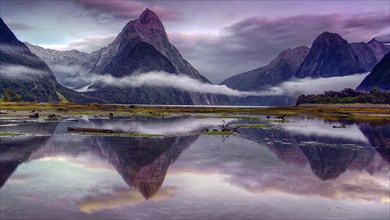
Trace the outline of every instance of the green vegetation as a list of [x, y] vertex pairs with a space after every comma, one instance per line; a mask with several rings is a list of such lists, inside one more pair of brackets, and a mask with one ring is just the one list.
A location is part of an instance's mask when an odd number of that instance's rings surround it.
[[12, 90], [8, 88], [6, 88], [4, 89], [4, 93], [2, 99], [2, 100], [8, 102], [21, 102], [22, 100], [20, 96], [18, 95]]
[[287, 120], [277, 119], [275, 120], [269, 120], [269, 122], [283, 123], [287, 123], [291, 122]]
[[313, 95], [302, 95], [298, 97], [296, 104], [297, 106], [301, 104], [337, 104], [358, 103], [381, 104], [390, 104], [390, 92], [385, 92], [375, 89], [368, 93], [361, 93], [349, 88], [339, 92], [327, 91], [323, 94]]
[[21, 136], [25, 134], [10, 132], [0, 132], [0, 137], [7, 136], [12, 136], [10, 137], [17, 136]]
[[234, 125], [238, 127], [249, 128], [269, 128], [273, 127], [273, 125], [267, 124], [236, 124]]
[[246, 120], [255, 121], [260, 119], [256, 117], [245, 116], [241, 115], [237, 115], [222, 113], [224, 114], [219, 114], [203, 115], [195, 115], [192, 117], [197, 118], [231, 118], [243, 120]]
[[65, 103], [69, 102], [60, 92], [56, 91], [58, 98], [59, 96], [60, 102], [65, 102]]
[[234, 134], [234, 132], [232, 131], [203, 131], [205, 132], [200, 132], [200, 134], [211, 135], [222, 135], [226, 136]]
[[[296, 115], [306, 115], [333, 120], [344, 119], [358, 121], [373, 121], [390, 120], [390, 108], [384, 105], [368, 104], [314, 104], [295, 106], [272, 107], [266, 108], [230, 107], [204, 107], [188, 106], [184, 107], [180, 106], [143, 106], [121, 105], [95, 104], [63, 103], [12, 102], [11, 102], [0, 101], [0, 110], [8, 110], [7, 114], [2, 115], [2, 117], [27, 117], [33, 109], [43, 116], [60, 113], [64, 117], [68, 116], [73, 117], [81, 115], [94, 116], [108, 116], [111, 112], [114, 116], [137, 117], [146, 117], [161, 118], [167, 116], [181, 116], [201, 118], [228, 118], [230, 117], [245, 120], [259, 120], [259, 115], [266, 115], [272, 118], [284, 116], [289, 117]], [[289, 122], [287, 121], [277, 120], [276, 122]]]
[[133, 133], [80, 133], [80, 135], [90, 136], [94, 136], [115, 137], [166, 137], [163, 135], [155, 134], [151, 134]]

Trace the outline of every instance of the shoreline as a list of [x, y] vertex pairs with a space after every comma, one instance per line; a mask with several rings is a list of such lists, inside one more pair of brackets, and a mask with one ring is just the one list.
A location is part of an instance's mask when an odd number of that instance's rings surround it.
[[0, 117], [5, 118], [13, 117], [14, 118], [24, 118], [29, 116], [32, 112], [39, 113], [40, 116], [44, 117], [50, 114], [54, 114], [58, 116], [67, 116], [69, 117], [82, 115], [91, 116], [107, 116], [111, 113], [116, 116], [133, 117], [153, 117], [157, 118], [174, 116], [211, 117], [215, 116], [236, 117], [239, 115], [261, 115], [280, 116], [285, 115], [286, 117], [300, 115], [304, 115], [321, 118], [329, 120], [374, 121], [390, 121], [390, 105], [376, 104], [305, 104], [298, 106], [272, 106], [268, 107], [246, 106], [193, 106], [189, 105], [185, 106], [171, 105], [148, 105], [116, 104], [85, 104], [65, 102], [51, 103], [23, 102], [0, 102]]

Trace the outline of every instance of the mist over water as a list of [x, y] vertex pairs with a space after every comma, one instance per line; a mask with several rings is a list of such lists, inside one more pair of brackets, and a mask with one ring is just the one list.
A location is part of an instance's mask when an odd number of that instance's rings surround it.
[[369, 73], [355, 74], [346, 76], [323, 78], [313, 78], [293, 79], [276, 86], [271, 87], [260, 91], [243, 91], [232, 89], [224, 85], [216, 85], [205, 83], [187, 76], [185, 75], [179, 75], [163, 72], [147, 72], [149, 73], [134, 74], [134, 75], [118, 78], [108, 74], [104, 75], [98, 75], [94, 74], [90, 78], [93, 83], [97, 83], [108, 86], [123, 87], [158, 87], [173, 88], [190, 92], [214, 94], [242, 97], [253, 96], [277, 96], [284, 95], [294, 97], [303, 94], [318, 94], [328, 90], [336, 91], [340, 91], [345, 88], [356, 88]]
[[[355, 89], [369, 73], [353, 74], [353, 75], [323, 78], [307, 78], [299, 79], [295, 78], [289, 81], [284, 82], [279, 85], [270, 87], [260, 91], [242, 91], [230, 88], [225, 85], [217, 85], [206, 83], [182, 74], [174, 74], [161, 71], [157, 72], [139, 73], [135, 72], [129, 76], [121, 77], [115, 77], [109, 74], [99, 74], [89, 73], [82, 67], [76, 65], [72, 66], [58, 66], [52, 67], [57, 79], [62, 85], [80, 92], [94, 91], [90, 87], [95, 84], [106, 86], [112, 86], [121, 88], [132, 87], [132, 88], [139, 87], [172, 88], [188, 92], [224, 95], [239, 97], [256, 96], [278, 96], [282, 95], [294, 97], [304, 94], [318, 94], [328, 90], [339, 91], [345, 88], [351, 88]], [[43, 71], [31, 68], [21, 65], [2, 65], [0, 72], [1, 77], [17, 80], [26, 80], [34, 76], [45, 77], [48, 73]]]

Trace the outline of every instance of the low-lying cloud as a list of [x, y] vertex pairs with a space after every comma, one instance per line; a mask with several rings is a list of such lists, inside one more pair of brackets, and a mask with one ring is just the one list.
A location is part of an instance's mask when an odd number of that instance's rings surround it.
[[[272, 87], [259, 91], [242, 91], [230, 88], [225, 85], [216, 85], [203, 82], [185, 75], [162, 72], [133, 73], [133, 75], [122, 77], [115, 77], [109, 74], [102, 75], [90, 73], [84, 74], [80, 72], [87, 72], [82, 69], [61, 66], [57, 66], [56, 72], [67, 76], [61, 78], [56, 74], [57, 80], [62, 84], [72, 89], [76, 89], [81, 92], [90, 91], [94, 90], [88, 85], [110, 86], [122, 88], [131, 87], [135, 88], [144, 87], [167, 88], [171, 88], [194, 93], [202, 93], [220, 95], [225, 95], [238, 97], [257, 96], [279, 96], [283, 95], [292, 97], [296, 97], [302, 94], [318, 94], [327, 91], [339, 91], [345, 88], [356, 88], [369, 73], [355, 74], [351, 75], [325, 78], [313, 78], [293, 79]], [[34, 79], [38, 76], [42, 79], [49, 76], [47, 72], [21, 65], [2, 65], [0, 72], [0, 78], [12, 80], [30, 80]]]
[[90, 75], [87, 69], [82, 66], [78, 65], [51, 65], [50, 67], [52, 70], [58, 82], [62, 85], [69, 88], [73, 89], [77, 91], [85, 91], [87, 86], [91, 85], [93, 83], [91, 78], [89, 77]]
[[[92, 13], [97, 16], [103, 16], [116, 18], [123, 19], [131, 19], [136, 18], [149, 6], [141, 1], [129, 1], [123, 0], [107, 1], [85, 0], [76, 0], [75, 2], [80, 5], [86, 10]], [[160, 6], [154, 6], [150, 8], [163, 20], [170, 21], [177, 21], [181, 20], [178, 12], [172, 9]]]
[[148, 72], [150, 73], [136, 74], [119, 78], [111, 75], [94, 75], [90, 77], [91, 83], [96, 83], [100, 85], [120, 87], [155, 87], [172, 88], [184, 91], [198, 93], [204, 93], [224, 95], [240, 97], [253, 96], [270, 96], [283, 95], [295, 97], [302, 94], [318, 94], [328, 90], [339, 91], [345, 88], [356, 88], [360, 83], [368, 74], [368, 73], [350, 75], [346, 76], [323, 78], [311, 78], [295, 79], [283, 83], [278, 86], [271, 87], [261, 91], [243, 91], [232, 89], [224, 85], [215, 85], [203, 82], [184, 75], [179, 75], [163, 72]]
[[110, 34], [108, 35], [89, 36], [76, 40], [70, 41], [69, 43], [65, 44], [38, 44], [38, 46], [45, 48], [62, 51], [75, 50], [81, 51], [89, 53], [101, 49], [102, 47], [107, 45], [115, 39], [116, 35]]
[[43, 79], [43, 78], [48, 76], [48, 72], [37, 69], [36, 69], [21, 65], [1, 65], [0, 72], [0, 78], [5, 79], [18, 81], [21, 80], [21, 81], [32, 80], [36, 78], [37, 76]]
[[[196, 79], [183, 75], [177, 75], [169, 73], [163, 72], [148, 72], [150, 73], [138, 74], [132, 75], [119, 78], [111, 75], [94, 75], [92, 78], [95, 83], [109, 86], [122, 87], [155, 87], [172, 88], [185, 91], [199, 93], [205, 93], [226, 95], [233, 96], [252, 96], [250, 95], [258, 96], [262, 94], [257, 92], [247, 91], [241, 91], [229, 88], [225, 85], [215, 85], [207, 83], [202, 82]], [[264, 95], [272, 95], [265, 92], [264, 92]]]
[[340, 91], [346, 88], [351, 88], [355, 89], [363, 80], [369, 73], [362, 73], [360, 74], [355, 74], [346, 76], [342, 76], [323, 78], [311, 78], [309, 77], [301, 79], [294, 79], [283, 83], [278, 86], [272, 87], [268, 91], [273, 92], [276, 94], [292, 96], [297, 96], [303, 94], [319, 94], [325, 91]]

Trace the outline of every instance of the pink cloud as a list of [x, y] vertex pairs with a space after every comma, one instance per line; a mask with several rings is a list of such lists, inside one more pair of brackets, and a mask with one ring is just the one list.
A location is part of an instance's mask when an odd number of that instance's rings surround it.
[[67, 44], [59, 45], [51, 45], [39, 44], [40, 47], [51, 49], [63, 51], [71, 50], [75, 49], [84, 52], [92, 52], [98, 50], [103, 47], [107, 45], [115, 39], [116, 35], [109, 35], [107, 36], [90, 36], [86, 37], [76, 40], [71, 41]]
[[160, 6], [155, 6], [150, 9], [155, 12], [161, 19], [168, 21], [178, 21], [182, 20], [182, 19], [177, 12], [171, 9], [162, 7]]
[[[100, 13], [107, 13], [117, 18], [129, 19], [133, 19], [138, 17], [147, 7], [144, 3], [136, 1], [129, 1], [121, 0], [111, 1], [89, 0], [77, 0], [77, 3], [81, 5], [85, 9]], [[171, 9], [159, 6], [154, 6], [150, 8], [163, 20], [168, 21], [176, 21], [181, 20], [179, 14], [175, 11]]]

